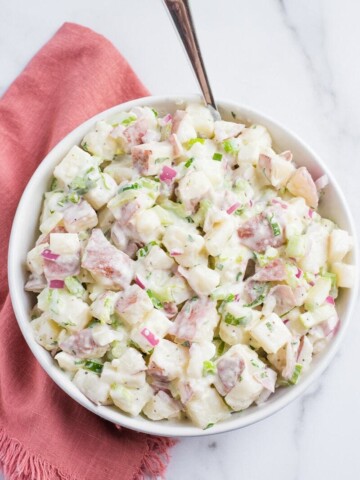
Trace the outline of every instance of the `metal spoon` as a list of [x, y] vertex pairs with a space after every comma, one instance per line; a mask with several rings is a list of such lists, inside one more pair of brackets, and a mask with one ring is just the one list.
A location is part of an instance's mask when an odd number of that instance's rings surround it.
[[213, 116], [214, 120], [220, 120], [220, 116], [213, 96], [202, 57], [190, 9], [188, 0], [164, 0], [164, 3], [172, 19], [189, 59], [203, 95], [204, 100]]

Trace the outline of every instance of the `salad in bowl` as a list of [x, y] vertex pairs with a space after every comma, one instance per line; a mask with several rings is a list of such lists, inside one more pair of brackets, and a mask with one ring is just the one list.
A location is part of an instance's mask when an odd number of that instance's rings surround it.
[[168, 420], [177, 424], [190, 422], [203, 431], [220, 422], [229, 423], [233, 413], [259, 409], [272, 400], [274, 392], [292, 389], [303, 381], [317, 356], [333, 342], [341, 325], [337, 304], [338, 293], [355, 285], [355, 267], [348, 258], [354, 242], [351, 234], [318, 208], [328, 187], [328, 176], [319, 170], [316, 177], [289, 148], [279, 149], [265, 126], [228, 110], [227, 120], [214, 121], [208, 109], [192, 100], [168, 110], [141, 103], [110, 113], [98, 121], [58, 159], [42, 203], [38, 236], [25, 257], [28, 273], [24, 289], [36, 295], [31, 314], [31, 335], [63, 372], [67, 381], [97, 408], [110, 408], [132, 417], [155, 421]]

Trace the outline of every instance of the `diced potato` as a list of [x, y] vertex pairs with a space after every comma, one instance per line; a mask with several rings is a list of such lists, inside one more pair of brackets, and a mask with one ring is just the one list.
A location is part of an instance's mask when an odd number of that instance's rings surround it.
[[338, 287], [348, 288], [352, 288], [355, 284], [356, 270], [355, 266], [343, 263], [344, 262], [334, 262], [331, 267], [331, 271], [336, 274], [337, 282]]
[[62, 254], [69, 254], [78, 253], [80, 250], [80, 243], [79, 239], [78, 234], [74, 233], [50, 233], [50, 249], [53, 253], [61, 255]]
[[190, 357], [189, 362], [187, 368], [187, 375], [191, 378], [201, 378], [203, 375], [203, 371], [204, 361], [211, 360], [214, 356], [216, 352], [216, 346], [211, 342], [202, 342], [200, 343], [192, 343], [189, 351]]
[[161, 248], [157, 245], [154, 245], [150, 250], [146, 257], [144, 258], [143, 262], [146, 267], [152, 270], [157, 269], [166, 270], [170, 270], [175, 264], [174, 260]]
[[151, 209], [147, 209], [149, 210], [144, 210], [137, 213], [134, 218], [135, 223], [135, 227], [139, 235], [141, 242], [148, 243], [152, 241], [157, 240], [162, 236], [163, 232], [163, 228], [160, 220], [157, 214]]
[[115, 384], [121, 384], [128, 388], [141, 388], [146, 383], [145, 371], [147, 367], [143, 358], [140, 352], [133, 348], [128, 348], [120, 357], [104, 364], [104, 365], [101, 375], [101, 380], [110, 385]]
[[154, 371], [158, 372], [162, 377], [166, 377], [170, 381], [181, 375], [188, 360], [188, 349], [182, 346], [169, 341], [163, 338], [155, 347], [149, 361], [149, 372]]
[[77, 386], [82, 393], [94, 403], [97, 405], [108, 403], [107, 402], [109, 394], [109, 386], [101, 380], [97, 374], [91, 371], [90, 372], [82, 369], [78, 370], [73, 379], [73, 383]]
[[33, 330], [36, 341], [41, 345], [47, 350], [52, 350], [57, 347], [57, 342], [59, 335], [62, 330], [59, 325], [50, 318], [48, 313], [43, 313], [41, 316], [31, 322], [30, 324]]
[[250, 334], [247, 329], [260, 318], [260, 312], [244, 307], [239, 302], [229, 302], [224, 305], [224, 308], [222, 314], [222, 321], [221, 319], [219, 334], [222, 340], [230, 345], [234, 345], [240, 343], [248, 343]]
[[189, 268], [185, 273], [183, 269], [181, 272], [187, 280], [191, 288], [199, 295], [209, 295], [218, 285], [220, 281], [220, 277], [219, 273], [211, 269], [204, 265], [199, 265]]
[[186, 107], [186, 111], [189, 115], [192, 123], [196, 130], [197, 134], [203, 137], [211, 138], [214, 133], [214, 120], [209, 109], [203, 105], [197, 104], [191, 104]]
[[49, 244], [48, 243], [44, 243], [34, 247], [33, 249], [28, 252], [27, 257], [27, 266], [29, 270], [33, 273], [37, 275], [41, 275], [43, 273], [44, 269], [44, 260], [41, 254], [45, 249], [49, 248]]
[[197, 137], [197, 134], [192, 122], [192, 120], [189, 114], [183, 111], [177, 111], [174, 116], [173, 121], [172, 129], [172, 133], [176, 134], [179, 142], [181, 143], [185, 143], [192, 139]]
[[43, 234], [47, 234], [53, 230], [63, 219], [63, 213], [58, 211], [55, 211], [41, 223], [39, 228], [40, 230]]
[[115, 161], [111, 163], [104, 169], [104, 173], [106, 173], [113, 177], [117, 184], [119, 184], [127, 180], [127, 181], [131, 180], [134, 176], [134, 171], [132, 167], [132, 160], [130, 156], [128, 157], [122, 157], [122, 161]]
[[347, 231], [339, 229], [334, 229], [331, 233], [329, 239], [328, 259], [329, 263], [339, 262], [343, 260], [346, 255], [351, 249], [353, 244], [353, 238], [349, 235]]
[[249, 373], [248, 369], [245, 369], [241, 376], [241, 378], [226, 396], [225, 398], [226, 402], [233, 410], [238, 411], [243, 410], [249, 407], [259, 396], [263, 389], [263, 386]]
[[130, 334], [131, 340], [140, 347], [143, 352], [150, 352], [167, 333], [172, 323], [161, 311], [154, 309], [147, 314], [143, 322], [133, 328]]
[[115, 220], [115, 218], [113, 214], [108, 207], [103, 207], [102, 209], [97, 212], [98, 220], [98, 225], [101, 230], [105, 233], [110, 229]]
[[174, 258], [176, 262], [184, 267], [191, 267], [205, 262], [207, 265], [207, 256], [202, 253], [204, 245], [204, 238], [200, 235], [193, 233], [189, 234], [183, 229], [177, 226], [169, 226], [166, 230], [162, 242], [168, 251]]
[[76, 332], [82, 330], [91, 321], [91, 313], [88, 304], [84, 302], [75, 296], [65, 291], [56, 289], [49, 289], [47, 288], [42, 291], [38, 297], [38, 305], [41, 310], [48, 311], [52, 319], [61, 327], [65, 328], [71, 332]]
[[135, 389], [126, 388], [122, 385], [112, 385], [110, 391], [110, 395], [114, 403], [117, 407], [133, 416], [137, 416], [152, 397], [153, 391], [149, 385], [146, 382], [143, 387]]
[[316, 274], [319, 273], [320, 269], [325, 266], [327, 261], [328, 241], [329, 235], [326, 229], [319, 225], [315, 225], [313, 229], [309, 229], [307, 233], [304, 236], [306, 240], [306, 255], [300, 259], [298, 263], [300, 267], [303, 271]]
[[121, 331], [115, 331], [112, 329], [107, 325], [95, 325], [92, 329], [92, 335], [93, 339], [97, 345], [101, 346], [105, 346], [108, 345], [117, 339], [118, 340], [123, 336]]
[[181, 410], [180, 407], [180, 403], [176, 401], [166, 393], [160, 390], [155, 396], [153, 396], [143, 409], [143, 413], [152, 420], [158, 421], [159, 420], [172, 418], [178, 416]]
[[274, 313], [266, 317], [258, 323], [250, 330], [252, 335], [255, 339], [262, 347], [267, 353], [274, 353], [286, 343], [291, 340], [291, 334], [288, 328], [284, 324], [279, 316]]
[[92, 167], [98, 167], [99, 159], [95, 157], [93, 157], [82, 149], [77, 146], [73, 146], [66, 156], [63, 159], [54, 169], [54, 177], [61, 181], [66, 185], [69, 185], [76, 177], [80, 176]]
[[206, 233], [205, 237], [205, 243], [206, 249], [211, 256], [217, 256], [221, 254], [224, 248], [224, 246], [229, 240], [235, 230], [235, 223], [232, 217], [228, 216], [221, 221], [214, 224], [210, 230]]
[[165, 141], [163, 142], [151, 142], [133, 147], [132, 152], [133, 163], [142, 175], [146, 176], [159, 175], [165, 165], [170, 167], [173, 157], [173, 148], [170, 142]]
[[84, 138], [82, 142], [83, 148], [94, 155], [99, 157], [104, 160], [112, 160], [117, 152], [117, 144], [115, 140], [109, 135], [113, 129], [112, 125], [109, 124], [104, 121], [100, 121], [96, 123], [95, 129], [89, 132]]
[[110, 175], [103, 173], [100, 178], [96, 180], [96, 185], [87, 192], [84, 197], [91, 205], [95, 210], [97, 210], [104, 206], [115, 194], [117, 190], [117, 185], [114, 179]]
[[113, 322], [111, 317], [115, 312], [115, 306], [117, 301], [119, 297], [119, 292], [114, 292], [109, 290], [97, 296], [93, 303], [91, 304], [90, 308], [92, 316], [98, 319], [103, 322], [110, 324]]
[[303, 326], [308, 329], [324, 321], [328, 320], [333, 317], [337, 317], [337, 312], [335, 306], [326, 302], [325, 304], [311, 312], [305, 312], [300, 315], [299, 319]]
[[194, 207], [196, 203], [197, 203], [205, 196], [208, 191], [212, 189], [212, 185], [208, 178], [203, 172], [191, 171], [184, 176], [180, 179], [178, 187], [178, 194], [179, 200], [190, 207]]
[[323, 304], [330, 293], [331, 287], [331, 281], [329, 277], [318, 277], [314, 286], [310, 287], [305, 300], [304, 305], [307, 310], [312, 311], [319, 307]]
[[125, 289], [120, 295], [115, 308], [116, 313], [129, 325], [135, 325], [135, 324], [143, 321], [148, 313], [154, 309], [153, 305], [146, 291], [139, 287], [138, 285], [134, 284]]
[[66, 371], [75, 372], [81, 368], [81, 360], [63, 351], [57, 353], [54, 358], [58, 361], [59, 367]]
[[214, 388], [205, 388], [202, 392], [198, 392], [186, 403], [186, 412], [187, 414], [195, 425], [203, 429], [222, 420], [226, 419], [230, 415], [228, 407], [226, 406], [221, 397]]

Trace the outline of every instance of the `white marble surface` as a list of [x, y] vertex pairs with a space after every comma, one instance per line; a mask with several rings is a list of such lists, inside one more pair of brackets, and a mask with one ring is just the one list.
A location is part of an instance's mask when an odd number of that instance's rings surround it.
[[[316, 149], [330, 166], [344, 189], [358, 224], [360, 226], [360, 193], [358, 180], [360, 173], [360, 30], [358, 26], [360, 3], [352, 0], [192, 0], [193, 11], [215, 95], [254, 106], [290, 127]], [[174, 448], [166, 479], [171, 480], [224, 480], [276, 478], [280, 480], [352, 480], [360, 478], [360, 457], [358, 450], [360, 419], [360, 392], [358, 376], [358, 353], [360, 341], [360, 324], [356, 314], [340, 351], [326, 373], [304, 396], [276, 415], [260, 423], [233, 433], [198, 439], [184, 439]], [[36, 52], [64, 21], [74, 21], [90, 27], [108, 37], [125, 55], [143, 81], [154, 94], [194, 92], [197, 86], [159, 0], [76, 0], [31, 0], [2, 0], [1, 5], [0, 28], [0, 95], [5, 90]]]

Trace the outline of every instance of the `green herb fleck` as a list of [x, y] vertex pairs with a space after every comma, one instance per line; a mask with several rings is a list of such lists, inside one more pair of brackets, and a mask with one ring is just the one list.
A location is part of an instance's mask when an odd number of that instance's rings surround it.
[[208, 374], [215, 375], [216, 373], [216, 366], [213, 361], [207, 360], [203, 362], [203, 369], [202, 373], [204, 377], [205, 376], [210, 375]]
[[248, 318], [245, 316], [236, 318], [235, 316], [229, 313], [227, 313], [224, 320], [226, 324], [234, 326], [243, 326], [247, 324], [248, 322]]
[[212, 159], [216, 161], [220, 161], [222, 160], [222, 156], [224, 156], [220, 153], [216, 152], [215, 154], [214, 152]]
[[275, 236], [279, 236], [281, 233], [281, 228], [279, 224], [275, 221], [274, 220], [274, 215], [273, 215], [267, 219], [272, 229], [274, 237]]
[[225, 152], [230, 154], [235, 155], [239, 152], [239, 148], [236, 142], [232, 139], [228, 139], [223, 141], [223, 147], [225, 151]]
[[137, 120], [137, 117], [133, 115], [130, 115], [130, 116], [124, 119], [121, 123], [121, 124], [125, 126], [129, 126], [129, 125]]

